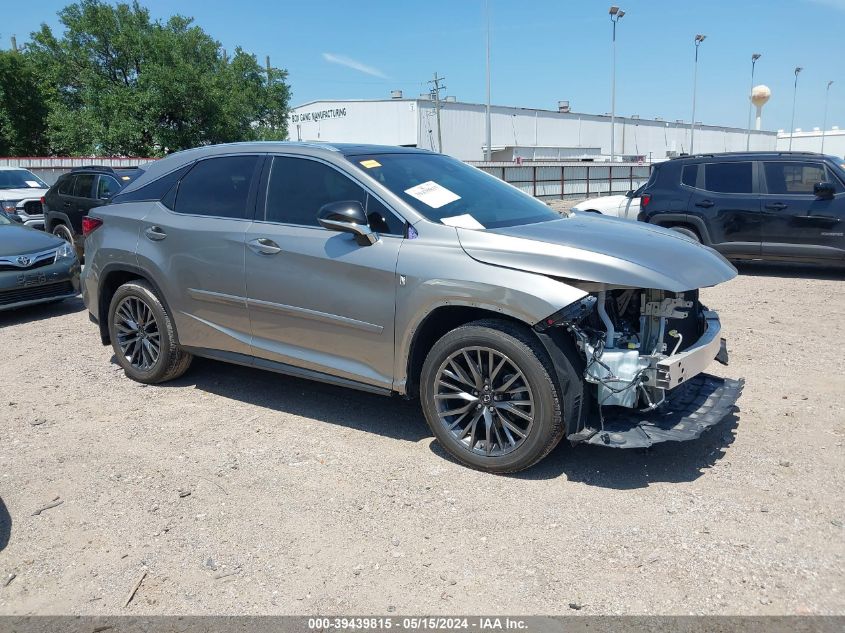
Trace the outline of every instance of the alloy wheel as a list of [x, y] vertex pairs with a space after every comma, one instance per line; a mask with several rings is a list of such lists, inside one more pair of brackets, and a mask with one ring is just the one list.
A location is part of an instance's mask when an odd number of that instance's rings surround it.
[[451, 354], [439, 367], [434, 398], [440, 421], [465, 449], [477, 454], [490, 457], [508, 454], [520, 446], [530, 434], [534, 419], [534, 399], [532, 391], [524, 375], [517, 365], [505, 355], [489, 347], [474, 346], [463, 348]]
[[134, 296], [130, 296], [123, 299], [118, 305], [114, 314], [114, 321], [117, 337], [118, 346], [126, 359], [134, 368], [144, 371], [150, 370], [158, 361], [161, 345], [159, 328], [151, 307], [140, 298]]

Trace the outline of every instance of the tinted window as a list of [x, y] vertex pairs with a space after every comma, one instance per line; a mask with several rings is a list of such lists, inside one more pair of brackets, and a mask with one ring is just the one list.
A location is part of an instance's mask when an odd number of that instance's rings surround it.
[[233, 218], [244, 218], [246, 214], [246, 207], [254, 172], [259, 160], [259, 156], [232, 156], [208, 159], [198, 162], [180, 181], [176, 196], [174, 211], [178, 213]]
[[401, 220], [376, 198], [368, 194], [366, 210], [370, 228], [375, 232], [397, 235], [404, 235], [405, 229], [405, 222]]
[[779, 162], [765, 162], [764, 167], [768, 194], [813, 194], [815, 184], [826, 180], [826, 174], [824, 166], [818, 163], [810, 163], [778, 161]]
[[712, 192], [729, 193], [752, 193], [752, 174], [753, 162], [727, 162], [725, 163], [710, 163], [705, 165], [705, 189]]
[[684, 166], [682, 172], [682, 183], [687, 186], [691, 187], [695, 187], [697, 180], [699, 166], [700, 165], [696, 164]]
[[75, 178], [71, 176], [63, 177], [62, 178], [59, 183], [58, 189], [58, 193], [64, 195], [73, 195], [73, 190]]
[[295, 158], [286, 158], [276, 157], [273, 162], [268, 187], [265, 219], [269, 221], [312, 226], [318, 226], [317, 215], [320, 208], [327, 203], [351, 200], [358, 201], [364, 208], [366, 204], [366, 192], [349, 178], [335, 169], [317, 161]]
[[[112, 201], [113, 204], [123, 202], [155, 200], [160, 200], [169, 192], [174, 189], [174, 186], [178, 181], [191, 167], [192, 163], [168, 173], [153, 181], [137, 189], [119, 194]], [[172, 209], [175, 198], [175, 190], [174, 195], [167, 206]]]
[[111, 199], [121, 188], [117, 180], [109, 176], [101, 176], [99, 178], [97, 196], [98, 199]]
[[75, 183], [72, 195], [83, 198], [91, 198], [91, 194], [94, 181], [96, 175], [90, 174], [81, 174], [76, 176]]

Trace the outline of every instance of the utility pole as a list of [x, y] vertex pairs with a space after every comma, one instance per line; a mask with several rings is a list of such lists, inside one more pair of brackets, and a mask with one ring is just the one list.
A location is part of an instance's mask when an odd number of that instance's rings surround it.
[[690, 154], [694, 154], [694, 143], [695, 121], [696, 102], [697, 80], [698, 54], [698, 50], [701, 43], [706, 39], [706, 35], [701, 34], [697, 34], [694, 39], [695, 49], [694, 75], [693, 80], [693, 95], [692, 116], [690, 136]]
[[443, 77], [439, 77], [435, 71], [433, 80], [431, 80], [427, 83], [434, 85], [431, 91], [431, 94], [435, 102], [435, 109], [437, 125], [438, 152], [442, 153], [441, 115], [440, 114], [441, 105], [440, 96], [440, 91], [446, 89], [446, 85], [441, 83], [446, 79]]
[[271, 83], [272, 79], [271, 68], [270, 57], [271, 56], [267, 55], [265, 61], [266, 65], [267, 79], [268, 85]]
[[795, 74], [792, 110], [790, 129], [789, 145], [788, 150], [792, 152], [792, 143], [794, 132], [794, 125], [795, 111], [797, 95], [797, 91], [798, 75], [804, 69], [801, 67], [796, 67], [794, 70], [794, 76]]
[[748, 112], [747, 138], [746, 141], [746, 151], [750, 151], [750, 136], [752, 117], [752, 103], [751, 99], [754, 86], [754, 82], [755, 66], [757, 61], [762, 55], [758, 53], [753, 53], [751, 59], [752, 66], [751, 73], [751, 85], [748, 96], [749, 101]]
[[491, 161], [492, 157], [492, 150], [491, 146], [492, 142], [491, 115], [491, 73], [490, 50], [490, 19], [489, 0], [487, 0], [485, 5], [487, 22], [486, 43], [486, 98], [485, 121], [485, 140], [486, 140], [484, 157], [487, 162]]
[[17, 47], [16, 36], [12, 34], [11, 39], [11, 48], [12, 52], [17, 53], [18, 51]]
[[835, 83], [831, 79], [827, 84], [826, 91], [824, 113], [822, 132], [821, 147], [821, 153], [824, 153], [824, 147], [827, 123], [828, 105], [829, 96], [831, 84]]

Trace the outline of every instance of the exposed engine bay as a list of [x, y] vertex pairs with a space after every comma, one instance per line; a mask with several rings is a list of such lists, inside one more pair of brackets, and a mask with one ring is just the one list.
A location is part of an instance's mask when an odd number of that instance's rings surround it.
[[[625, 446], [647, 446], [656, 441], [689, 438], [690, 432], [697, 436], [705, 428], [720, 421], [730, 410], [742, 388], [742, 381], [728, 381], [701, 373], [714, 359], [726, 365], [728, 360], [725, 342], [721, 337], [718, 316], [700, 303], [698, 289], [679, 293], [652, 289], [610, 289], [594, 292], [547, 319], [542, 327], [563, 327], [569, 332], [584, 360], [582, 379], [592, 387], [594, 422], [570, 436], [570, 440]], [[658, 440], [655, 430], [663, 434]]]

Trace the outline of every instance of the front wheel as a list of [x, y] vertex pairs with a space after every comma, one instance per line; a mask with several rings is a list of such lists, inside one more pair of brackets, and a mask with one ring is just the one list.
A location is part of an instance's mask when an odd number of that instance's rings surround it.
[[159, 383], [179, 377], [188, 369], [192, 359], [190, 354], [181, 350], [176, 341], [175, 328], [162, 302], [150, 285], [144, 281], [138, 280], [125, 283], [117, 289], [111, 301], [108, 315], [109, 333], [115, 356], [129, 378], [147, 384]]
[[446, 334], [433, 346], [424, 363], [421, 378], [422, 407], [429, 426], [441, 445], [454, 457], [470, 467], [494, 473], [516, 472], [532, 466], [548, 454], [559, 443], [564, 431], [558, 392], [552, 377], [554, 372], [547, 354], [531, 333], [508, 321], [486, 320], [464, 325]]

